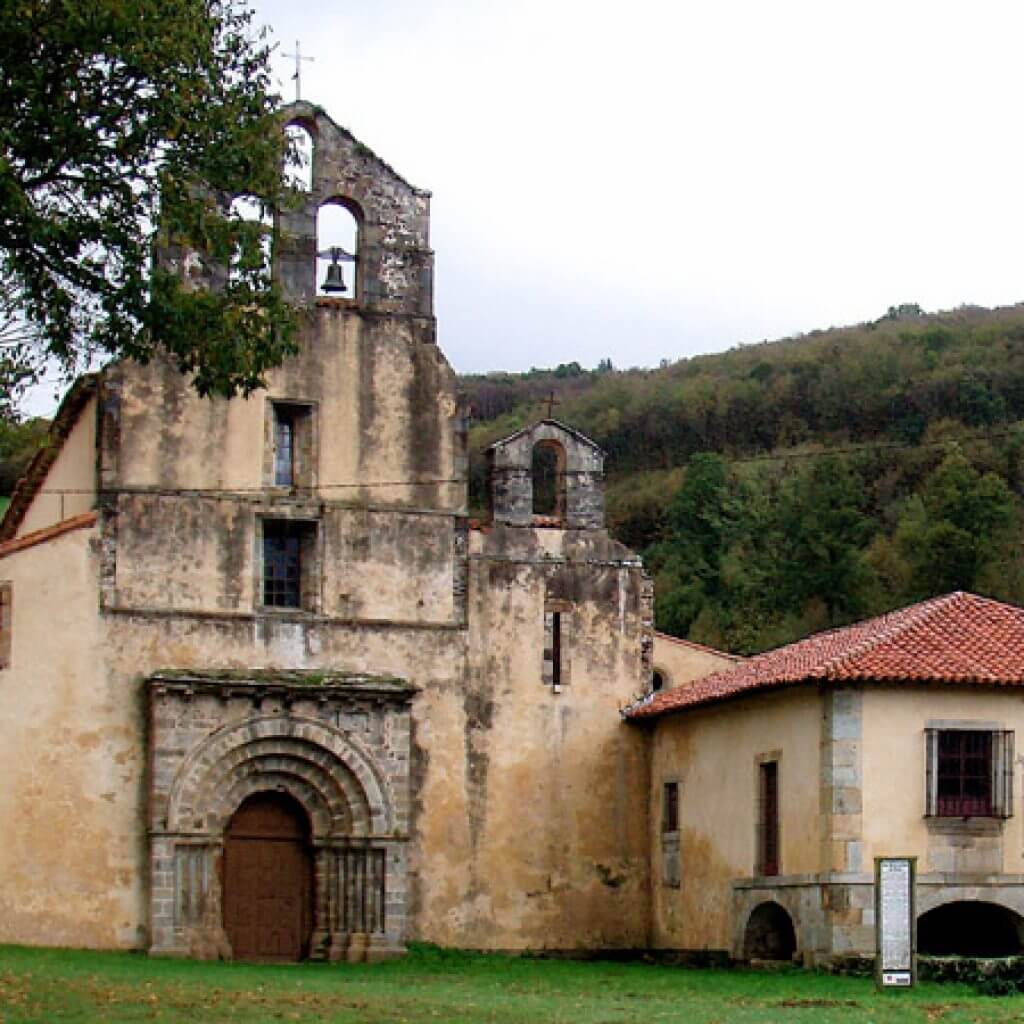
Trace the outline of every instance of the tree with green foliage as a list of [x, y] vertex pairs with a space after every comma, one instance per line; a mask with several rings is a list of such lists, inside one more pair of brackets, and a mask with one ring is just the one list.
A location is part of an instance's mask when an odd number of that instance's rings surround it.
[[871, 525], [864, 513], [865, 498], [863, 484], [844, 459], [835, 455], [826, 455], [812, 460], [784, 482], [780, 492], [777, 526], [781, 539], [776, 590], [785, 611], [798, 612], [812, 599], [821, 599], [826, 609], [830, 626], [848, 621], [863, 610], [871, 575], [865, 557], [865, 546], [871, 535]]
[[993, 472], [979, 473], [960, 451], [952, 451], [928, 477], [921, 492], [907, 501], [896, 532], [897, 544], [910, 564], [910, 581], [915, 599], [954, 590], [972, 590], [985, 563], [996, 555], [998, 538], [1011, 524], [1014, 511], [1013, 495], [1002, 478]]
[[[252, 12], [239, 0], [12, 0], [6, 7], [0, 42], [0, 285], [14, 300], [16, 324], [31, 334], [7, 343], [0, 365], [8, 392], [18, 373], [55, 362], [69, 375], [100, 354], [148, 359], [161, 350], [169, 354], [202, 394], [248, 392], [260, 384], [263, 372], [292, 351], [294, 313], [270, 278], [266, 228], [230, 204], [237, 196], [252, 197], [272, 207], [287, 197], [282, 160], [285, 143], [270, 85], [269, 48], [252, 29]], [[154, 242], [160, 236], [185, 246], [207, 266], [225, 268], [217, 289], [190, 288], [181, 269], [152, 264]]]
[[654, 560], [660, 564], [659, 581], [661, 588], [657, 605], [658, 628], [685, 638], [692, 622], [706, 603], [717, 600], [722, 590], [722, 562], [729, 544], [733, 520], [733, 512], [726, 466], [719, 456], [709, 453], [697, 453], [690, 457], [683, 482], [668, 508], [668, 538], [652, 552]]

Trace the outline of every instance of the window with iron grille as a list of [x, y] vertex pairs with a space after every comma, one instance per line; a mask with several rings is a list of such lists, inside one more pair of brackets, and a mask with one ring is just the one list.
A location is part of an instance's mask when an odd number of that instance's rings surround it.
[[759, 794], [758, 803], [757, 857], [756, 874], [764, 876], [776, 876], [780, 871], [778, 761], [768, 761], [758, 765]]
[[308, 521], [264, 519], [262, 525], [262, 605], [271, 608], [287, 608], [315, 610], [315, 576], [317, 523]]
[[991, 817], [1004, 818], [1012, 815], [1013, 757], [1013, 731], [977, 729], [926, 729], [926, 815], [932, 817]]

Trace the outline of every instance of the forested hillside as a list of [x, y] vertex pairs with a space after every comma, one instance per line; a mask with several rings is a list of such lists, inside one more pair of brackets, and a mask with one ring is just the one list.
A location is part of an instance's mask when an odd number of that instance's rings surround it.
[[657, 584], [659, 629], [738, 652], [749, 653], [950, 589], [968, 589], [1024, 604], [1024, 306], [988, 310], [972, 307], [926, 317], [914, 306], [903, 306], [875, 322], [688, 359], [653, 370], [581, 370], [574, 364], [528, 374], [463, 377], [461, 384], [476, 418], [471, 431], [473, 503], [484, 506], [482, 448], [548, 410], [544, 398], [555, 393], [554, 415], [589, 434], [608, 452], [608, 518], [613, 534], [643, 553]]

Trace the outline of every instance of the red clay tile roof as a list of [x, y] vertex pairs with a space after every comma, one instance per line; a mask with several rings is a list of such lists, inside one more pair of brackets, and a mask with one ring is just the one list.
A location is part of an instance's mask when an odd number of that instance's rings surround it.
[[753, 657], [742, 664], [660, 693], [623, 711], [630, 720], [651, 717], [689, 707], [724, 700], [752, 692], [804, 682], [848, 682], [852, 681], [929, 682], [1024, 686], [1024, 609], [964, 592], [954, 592], [851, 626], [817, 634], [806, 639]]
[[29, 548], [76, 529], [91, 527], [97, 522], [97, 515], [96, 511], [90, 511], [62, 521], [53, 525], [24, 535], [20, 537], [0, 544], [0, 559], [19, 551]]

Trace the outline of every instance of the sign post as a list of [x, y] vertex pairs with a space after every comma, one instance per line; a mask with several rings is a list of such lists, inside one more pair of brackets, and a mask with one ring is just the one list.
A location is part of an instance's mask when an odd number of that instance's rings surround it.
[[912, 987], [916, 981], [916, 857], [875, 857], [876, 984], [880, 989]]

